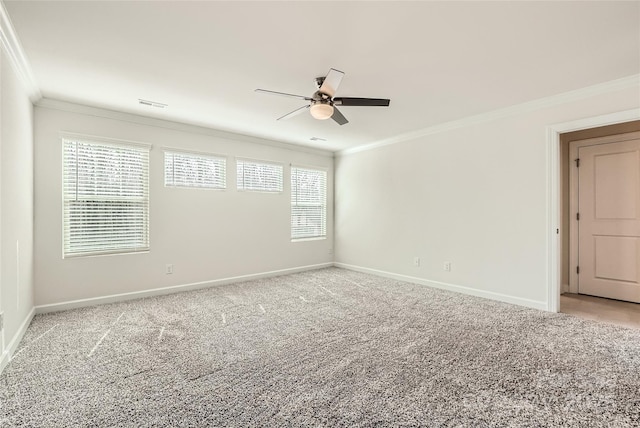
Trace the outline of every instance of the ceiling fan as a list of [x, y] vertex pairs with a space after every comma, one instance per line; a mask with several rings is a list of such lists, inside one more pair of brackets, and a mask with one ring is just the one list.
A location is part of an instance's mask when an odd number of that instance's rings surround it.
[[331, 118], [341, 126], [349, 122], [335, 106], [380, 106], [387, 107], [390, 103], [389, 99], [368, 98], [338, 97], [334, 96], [341, 81], [345, 73], [341, 71], [331, 68], [325, 77], [317, 77], [315, 80], [318, 90], [310, 97], [261, 89], [256, 89], [255, 92], [284, 96], [302, 99], [310, 103], [297, 109], [278, 118], [277, 120], [288, 119], [301, 113], [308, 109], [312, 117], [319, 120], [325, 120]]

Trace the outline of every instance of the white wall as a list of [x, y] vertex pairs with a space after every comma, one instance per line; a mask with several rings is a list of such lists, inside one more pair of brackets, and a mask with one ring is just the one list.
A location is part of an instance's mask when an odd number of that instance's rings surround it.
[[[640, 107], [638, 86], [536, 109], [513, 109], [514, 114], [479, 123], [457, 126], [407, 141], [336, 157], [336, 214], [336, 262], [358, 269], [375, 270], [390, 276], [400, 276], [413, 281], [539, 308], [547, 308], [548, 276], [547, 214], [549, 198], [547, 188], [549, 180], [546, 129], [549, 125]], [[450, 273], [443, 270], [445, 260], [453, 263]], [[415, 256], [421, 258], [419, 267], [412, 265]]]
[[31, 317], [34, 304], [33, 297], [33, 131], [33, 108], [26, 89], [3, 49], [0, 59], [0, 227], [0, 311], [4, 312], [4, 327], [0, 341], [0, 372], [8, 361], [10, 353], [14, 351]]
[[[294, 150], [284, 146], [264, 145], [264, 141], [192, 127], [68, 104], [46, 102], [35, 109], [35, 190], [36, 200], [35, 223], [36, 249], [35, 282], [35, 301], [38, 306], [181, 285], [315, 265], [332, 262], [333, 234], [333, 155], [329, 152]], [[150, 155], [150, 234], [151, 250], [147, 253], [62, 259], [62, 200], [61, 131], [148, 143], [153, 145]], [[290, 242], [290, 163], [326, 168], [328, 172], [328, 240]], [[227, 191], [194, 189], [165, 188], [163, 176], [163, 147], [227, 155]], [[285, 189], [281, 194], [236, 191], [235, 156], [281, 162], [285, 165]], [[165, 264], [173, 264], [174, 274], [165, 274]]]

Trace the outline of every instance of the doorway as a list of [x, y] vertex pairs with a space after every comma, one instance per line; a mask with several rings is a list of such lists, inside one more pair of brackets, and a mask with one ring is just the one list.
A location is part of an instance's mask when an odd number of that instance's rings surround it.
[[[616, 221], [605, 218], [631, 217], [630, 211], [638, 207], [638, 217], [640, 221], [640, 199], [631, 201], [627, 198], [617, 198], [616, 194], [629, 194], [632, 190], [623, 185], [634, 172], [624, 171], [625, 167], [633, 165], [630, 145], [637, 144], [640, 151], [640, 119], [622, 123], [570, 132], [560, 134], [560, 198], [561, 224], [560, 249], [561, 254], [560, 273], [560, 293], [565, 295], [560, 298], [560, 312], [600, 311], [607, 312], [614, 318], [626, 318], [625, 314], [615, 314], [605, 300], [599, 303], [594, 295], [610, 299], [639, 301], [640, 295], [636, 279], [640, 274], [638, 259], [640, 252], [640, 239], [631, 238], [636, 233], [624, 230], [630, 221], [622, 221], [623, 225], [607, 229]], [[600, 201], [593, 201], [595, 173], [604, 176], [607, 170], [613, 171], [608, 177], [597, 184]], [[636, 311], [640, 305], [615, 305], [615, 311]], [[581, 194], [579, 184], [581, 175], [583, 182]], [[584, 193], [588, 187], [585, 183], [591, 185], [590, 193]], [[594, 205], [599, 203], [600, 208], [597, 214]], [[583, 169], [579, 174], [578, 161]], [[582, 213], [579, 205], [582, 194]], [[618, 287], [624, 291], [610, 291]], [[604, 315], [593, 313], [595, 317]], [[597, 230], [594, 237], [594, 225]]]

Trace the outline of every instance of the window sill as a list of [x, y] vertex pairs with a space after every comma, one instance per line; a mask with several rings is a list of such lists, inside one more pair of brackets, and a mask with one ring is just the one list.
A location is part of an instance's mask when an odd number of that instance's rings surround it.
[[292, 237], [291, 242], [295, 242], [312, 241], [326, 240], [328, 238], [325, 236], [321, 236], [323, 237], [318, 237], [300, 238], [293, 238]]
[[147, 254], [151, 252], [148, 248], [144, 250], [132, 251], [123, 251], [105, 252], [85, 253], [71, 254], [63, 255], [63, 259], [69, 259], [86, 258], [92, 257], [115, 256], [129, 255], [140, 254]]

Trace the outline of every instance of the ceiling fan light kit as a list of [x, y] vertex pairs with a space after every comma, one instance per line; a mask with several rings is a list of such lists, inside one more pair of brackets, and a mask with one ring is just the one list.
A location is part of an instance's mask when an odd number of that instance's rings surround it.
[[331, 118], [341, 126], [349, 122], [335, 106], [337, 105], [346, 106], [380, 106], [387, 107], [390, 103], [389, 99], [364, 98], [344, 97], [334, 97], [338, 87], [345, 73], [341, 71], [331, 68], [325, 77], [319, 77], [315, 79], [318, 90], [310, 97], [262, 89], [255, 89], [256, 92], [302, 99], [310, 103], [297, 109], [278, 118], [277, 120], [288, 119], [299, 114], [308, 109], [312, 117], [319, 120], [325, 120]]
[[325, 120], [331, 118], [334, 112], [334, 107], [327, 102], [313, 102], [310, 108], [310, 113], [313, 118], [320, 120]]

